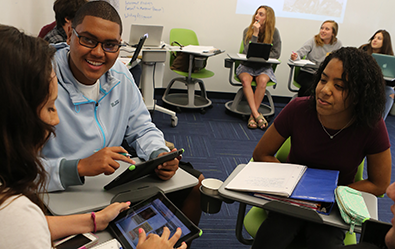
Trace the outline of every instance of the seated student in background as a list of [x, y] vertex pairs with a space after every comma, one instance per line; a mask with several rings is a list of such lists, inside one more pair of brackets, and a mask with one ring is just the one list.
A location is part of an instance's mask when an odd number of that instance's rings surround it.
[[44, 39], [50, 43], [66, 42], [68, 30], [71, 28], [71, 22], [74, 17], [76, 12], [81, 6], [87, 2], [87, 0], [57, 0], [54, 2], [53, 9], [55, 13], [56, 26], [44, 36]]
[[[287, 162], [305, 165], [314, 168], [336, 170], [340, 171], [338, 185], [345, 185], [377, 196], [384, 193], [390, 182], [391, 170], [391, 161], [390, 144], [386, 127], [381, 115], [385, 105], [384, 85], [380, 68], [372, 57], [357, 48], [340, 48], [327, 56], [317, 72], [317, 77], [313, 83], [315, 89], [311, 96], [296, 98], [285, 107], [262, 137], [253, 153], [253, 161], [270, 162], [279, 162], [274, 156], [286, 139], [291, 138], [291, 148]], [[327, 225], [310, 222], [274, 212], [270, 212], [258, 231], [252, 248], [285, 248], [292, 242], [296, 235], [301, 235], [307, 238], [308, 248], [334, 248], [343, 244], [345, 232], [341, 229]], [[354, 183], [354, 178], [360, 164], [366, 156], [368, 178]]]
[[[328, 20], [323, 22], [320, 28], [320, 32], [312, 38], [307, 41], [301, 48], [294, 53], [294, 51], [291, 55], [291, 60], [299, 60], [306, 56], [306, 59], [311, 61], [318, 65], [322, 62], [329, 53], [342, 47], [341, 41], [336, 38], [338, 31], [338, 24], [334, 21]], [[315, 72], [316, 74], [317, 69], [311, 68], [301, 68], [298, 75], [296, 80], [301, 86], [298, 92], [299, 97], [305, 96], [309, 96], [311, 92], [311, 87], [313, 83]]]
[[[259, 63], [242, 61], [236, 70], [236, 74], [241, 81], [243, 87], [243, 91], [251, 110], [251, 114], [248, 123], [248, 128], [253, 129], [259, 128], [262, 129], [267, 129], [268, 123], [261, 113], [257, 111], [265, 95], [267, 82], [270, 80], [276, 82], [276, 78], [273, 71], [271, 64], [265, 64]], [[277, 59], [280, 57], [281, 51], [281, 40], [279, 32], [277, 28], [275, 28], [275, 15], [273, 9], [268, 6], [259, 6], [252, 18], [252, 23], [243, 32], [243, 39], [244, 47], [243, 54], [247, 54], [250, 42], [255, 42], [273, 44], [269, 57]], [[254, 79], [257, 84], [254, 94], [251, 83]]]
[[[108, 175], [114, 173], [120, 166], [116, 159], [133, 164], [133, 160], [120, 154], [128, 152], [121, 145], [123, 140], [127, 141], [128, 145], [134, 149], [139, 157], [145, 160], [151, 159], [169, 153], [162, 133], [151, 121], [150, 115], [143, 101], [139, 90], [125, 65], [117, 59], [121, 40], [122, 27], [121, 18], [115, 9], [108, 3], [104, 1], [93, 1], [87, 3], [78, 10], [73, 21], [68, 40], [69, 47], [66, 43], [56, 44], [55, 69], [58, 78], [59, 90], [57, 102], [61, 123], [56, 127], [57, 137], [52, 136], [41, 151], [46, 160], [45, 165], [50, 176], [49, 191], [63, 190], [72, 185], [83, 185], [85, 176]], [[169, 194], [168, 197], [197, 225], [201, 216], [199, 183], [193, 188]], [[178, 159], [173, 159], [159, 166], [155, 172], [160, 179], [167, 180], [174, 176], [178, 168]], [[204, 177], [200, 172], [192, 168], [184, 167], [185, 170], [200, 180]]]
[[[55, 50], [41, 39], [25, 35], [13, 27], [0, 25], [0, 58], [0, 98], [2, 118], [0, 124], [2, 134], [0, 138], [0, 157], [1, 161], [0, 172], [0, 234], [1, 240], [0, 249], [11, 248], [48, 249], [52, 248], [52, 241], [70, 235], [81, 233], [91, 232], [95, 230], [95, 224], [98, 231], [106, 228], [109, 222], [117, 216], [120, 211], [128, 208], [130, 203], [114, 203], [97, 213], [93, 219], [91, 214], [82, 214], [66, 216], [44, 216], [45, 210], [41, 195], [45, 194], [47, 175], [39, 157], [40, 150], [54, 130], [59, 121], [55, 104], [58, 88], [57, 79], [52, 67], [52, 60]], [[159, 248], [171, 249], [182, 233], [180, 229], [169, 241], [168, 230], [164, 229], [164, 236], [150, 236], [146, 239], [144, 231], [139, 231], [139, 242], [138, 249]], [[163, 247], [151, 247], [159, 243]], [[185, 242], [180, 248], [186, 249]]]
[[[379, 30], [369, 39], [369, 43], [363, 45], [359, 48], [365, 51], [369, 54], [376, 53], [390, 55], [394, 55], [392, 47], [392, 44], [390, 34], [385, 30]], [[389, 113], [391, 109], [394, 102], [394, 95], [395, 93], [393, 87], [386, 85], [385, 89], [386, 95], [386, 100], [385, 109], [383, 113], [383, 119], [385, 120]]]

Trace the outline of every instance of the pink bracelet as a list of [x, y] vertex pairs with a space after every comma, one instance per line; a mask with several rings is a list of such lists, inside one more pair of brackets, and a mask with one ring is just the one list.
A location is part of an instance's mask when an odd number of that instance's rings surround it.
[[93, 212], [91, 212], [91, 217], [93, 221], [94, 227], [93, 233], [96, 233], [97, 232], [96, 217], [95, 213]]

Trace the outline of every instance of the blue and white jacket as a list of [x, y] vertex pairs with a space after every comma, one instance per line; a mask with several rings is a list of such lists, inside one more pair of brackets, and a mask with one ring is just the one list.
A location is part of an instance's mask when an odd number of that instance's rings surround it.
[[44, 165], [50, 176], [47, 190], [52, 191], [63, 190], [69, 186], [83, 184], [84, 179], [79, 176], [77, 166], [79, 159], [91, 156], [95, 150], [99, 150], [105, 147], [120, 146], [124, 138], [131, 147], [135, 149], [139, 158], [146, 160], [156, 157], [160, 153], [170, 150], [165, 145], [163, 134], [151, 121], [150, 114], [145, 105], [139, 90], [134, 82], [133, 78], [124, 64], [118, 60], [114, 63], [113, 67], [100, 78], [100, 93], [98, 102], [87, 98], [78, 90], [76, 81], [70, 69], [68, 62], [68, 53], [70, 49], [66, 43], [59, 43], [53, 46], [57, 49], [54, 68], [58, 79], [58, 97], [55, 104], [58, 112], [60, 122], [56, 127], [56, 136], [49, 139], [42, 151]]

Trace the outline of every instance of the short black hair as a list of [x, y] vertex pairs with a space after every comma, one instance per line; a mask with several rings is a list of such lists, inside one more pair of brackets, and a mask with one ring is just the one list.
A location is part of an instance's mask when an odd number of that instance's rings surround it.
[[55, 13], [56, 24], [58, 28], [60, 28], [64, 26], [66, 22], [65, 19], [73, 20], [74, 17], [79, 8], [84, 5], [88, 1], [86, 0], [56, 0], [53, 5], [53, 9]]
[[385, 93], [385, 82], [380, 68], [374, 58], [363, 51], [354, 47], [344, 47], [333, 52], [325, 58], [324, 62], [320, 66], [318, 70], [313, 84], [314, 88], [311, 99], [314, 106], [315, 107], [316, 102], [315, 89], [320, 80], [322, 73], [330, 61], [335, 58], [343, 62], [343, 68], [342, 79], [344, 83], [345, 89], [349, 91], [346, 97], [351, 99], [351, 104], [354, 106], [353, 113], [356, 119], [355, 124], [359, 126], [372, 127], [381, 119], [384, 109], [386, 100]]
[[122, 33], [122, 22], [120, 17], [117, 11], [112, 5], [105, 1], [91, 1], [82, 6], [77, 12], [73, 20], [72, 21], [72, 28], [74, 28], [75, 29], [78, 25], [82, 23], [85, 16], [92, 16], [102, 18], [102, 19], [117, 23], [120, 27], [120, 36]]

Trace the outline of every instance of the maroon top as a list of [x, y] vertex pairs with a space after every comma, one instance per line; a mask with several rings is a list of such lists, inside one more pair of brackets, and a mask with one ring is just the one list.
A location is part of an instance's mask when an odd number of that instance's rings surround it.
[[[295, 99], [286, 106], [277, 117], [274, 122], [275, 127], [281, 136], [285, 138], [291, 137], [291, 149], [287, 161], [291, 163], [295, 163], [314, 168], [339, 170], [340, 172], [338, 185], [347, 185], [354, 182], [354, 178], [360, 164], [365, 156], [382, 152], [386, 150], [390, 147], [390, 143], [387, 130], [382, 118], [373, 129], [358, 127], [352, 125], [346, 128], [331, 139], [324, 130], [317, 116], [316, 110], [312, 108], [308, 100], [308, 96]], [[338, 130], [333, 130], [327, 129], [330, 135], [334, 135]]]
[[42, 28], [39, 33], [38, 37], [44, 38], [47, 33], [53, 29], [56, 25], [56, 21], [55, 21], [51, 23], [46, 25], [43, 27]]

